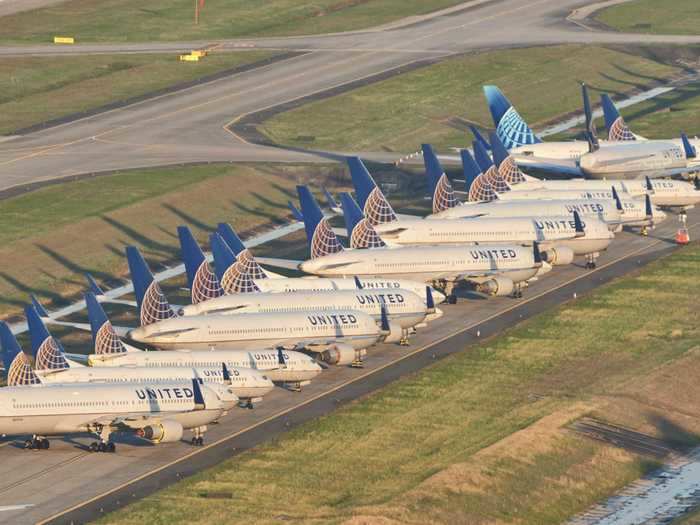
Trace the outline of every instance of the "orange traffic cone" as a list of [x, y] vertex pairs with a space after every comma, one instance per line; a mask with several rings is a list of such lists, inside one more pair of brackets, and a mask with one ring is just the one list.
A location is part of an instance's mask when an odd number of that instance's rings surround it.
[[676, 243], [680, 245], [686, 245], [690, 242], [688, 230], [685, 228], [680, 228], [677, 232], [675, 239]]

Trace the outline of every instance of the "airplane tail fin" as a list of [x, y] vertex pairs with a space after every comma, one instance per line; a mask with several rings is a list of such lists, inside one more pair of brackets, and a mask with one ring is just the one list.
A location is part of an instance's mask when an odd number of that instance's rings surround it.
[[509, 186], [520, 183], [527, 181], [524, 175], [517, 165], [514, 159], [509, 153], [497, 135], [493, 132], [490, 136], [492, 147], [494, 161], [499, 174]]
[[576, 237], [581, 237], [585, 236], [585, 228], [582, 220], [578, 211], [574, 210], [573, 213], [574, 225], [575, 233]]
[[258, 263], [252, 253], [243, 243], [229, 223], [219, 223], [217, 226], [217, 231], [236, 256], [237, 261], [244, 267], [245, 271], [249, 273], [253, 280], [264, 279], [270, 277], [267, 273]]
[[191, 230], [186, 226], [179, 226], [177, 229], [181, 249], [181, 253], [185, 266], [191, 297], [192, 304], [196, 304], [223, 295], [223, 291], [216, 276], [211, 270], [202, 250], [192, 234]]
[[349, 242], [349, 247], [355, 249], [374, 248], [386, 246], [385, 244], [376, 232], [374, 228], [363, 215], [359, 206], [349, 193], [342, 192], [340, 196]]
[[2, 347], [3, 363], [5, 370], [7, 386], [31, 385], [40, 383], [38, 376], [34, 373], [33, 366], [33, 358], [22, 350], [16, 338], [12, 333], [8, 324], [0, 320], [0, 343]]
[[128, 352], [119, 337], [116, 333], [104, 310], [94, 294], [88, 291], [85, 295], [89, 322], [90, 322], [94, 353], [102, 355], [107, 354], [119, 354]]
[[525, 145], [540, 143], [541, 141], [535, 134], [515, 109], [510, 102], [496, 86], [488, 85], [483, 87], [484, 92], [493, 121], [496, 127], [496, 132], [506, 148], [510, 149]]
[[588, 94], [588, 89], [586, 83], [581, 84], [585, 123], [585, 135], [589, 145], [589, 152], [593, 152], [599, 150], [599, 145], [595, 123], [593, 119], [589, 95]]
[[175, 314], [160, 287], [138, 249], [133, 246], [127, 246], [126, 252], [129, 269], [136, 296], [140, 322], [141, 326], [149, 325], [159, 321], [175, 317]]
[[485, 149], [490, 150], [491, 150], [491, 146], [486, 140], [476, 127], [473, 125], [469, 125], [469, 128], [473, 134], [474, 140], [479, 142], [483, 145]]
[[[485, 148], [477, 142], [473, 143], [476, 161], [482, 173], [479, 179], [488, 184], [495, 193], [501, 193], [511, 190], [503, 177], [500, 176], [497, 166], [494, 164]], [[489, 200], [493, 200], [493, 196], [489, 194]], [[498, 137], [494, 133], [494, 138]]]
[[697, 154], [696, 149], [693, 147], [685, 133], [681, 133], [681, 139], [686, 159], [692, 159], [696, 158]]
[[651, 201], [649, 194], [645, 194], [645, 211], [646, 219], [652, 219], [653, 217], [653, 209]]
[[31, 353], [34, 357], [34, 370], [57, 370], [70, 368], [65, 358], [65, 353], [62, 346], [58, 340], [51, 335], [41, 319], [40, 314], [32, 304], [25, 308], [31, 343]]
[[[256, 284], [252, 273], [248, 271], [245, 263], [235, 256], [230, 246], [224, 239], [219, 232], [211, 233], [210, 242], [214, 258], [214, 264], [216, 273], [222, 287], [226, 294], [245, 293], [257, 292], [261, 290]], [[240, 254], [249, 253], [246, 249]]]
[[475, 141], [473, 144], [474, 153], [474, 157], [480, 169], [481, 173], [485, 173], [494, 165], [492, 160], [486, 149], [480, 143]]
[[360, 158], [356, 157], [348, 157], [346, 160], [350, 170], [353, 183], [359, 204], [365, 216], [373, 226], [379, 224], [395, 221], [397, 217], [392, 207], [376, 183]]
[[333, 196], [326, 188], [322, 186], [321, 189], [327, 204], [330, 210], [335, 212], [335, 211], [340, 209], [340, 205]]
[[612, 197], [615, 203], [616, 207], [616, 208], [619, 212], [623, 212], [623, 207], [621, 201], [617, 192], [614, 186], [612, 186]]
[[424, 163], [431, 191], [433, 214], [437, 213], [453, 207], [457, 205], [457, 200], [454, 191], [450, 182], [431, 146], [423, 143], [422, 147]]
[[462, 149], [460, 152], [464, 177], [465, 177], [466, 193], [469, 194], [472, 186], [477, 177], [481, 174], [481, 170], [468, 149]]
[[636, 138], [620, 114], [614, 103], [607, 93], [601, 94], [601, 104], [603, 109], [606, 128], [608, 132], [608, 141], [634, 141]]
[[297, 190], [304, 219], [305, 229], [311, 257], [312, 259], [339, 252], [343, 250], [342, 246], [307, 186], [297, 186]]
[[294, 203], [290, 200], [289, 202], [288, 200], [288, 206], [291, 211], [294, 218], [298, 221], [303, 222], [304, 219], [302, 214], [300, 210], [296, 207]]

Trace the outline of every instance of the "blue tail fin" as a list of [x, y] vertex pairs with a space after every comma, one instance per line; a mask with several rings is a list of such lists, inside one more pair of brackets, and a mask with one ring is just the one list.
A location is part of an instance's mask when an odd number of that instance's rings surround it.
[[35, 358], [35, 370], [57, 370], [64, 369], [69, 367], [64, 355], [64, 351], [59, 341], [50, 334], [40, 317], [39, 313], [33, 305], [29, 305], [25, 309], [30, 335], [31, 345], [31, 353]]
[[202, 250], [187, 226], [179, 226], [177, 230], [181, 248], [181, 252], [185, 267], [191, 294], [191, 300], [192, 304], [197, 304], [220, 296], [224, 293], [216, 276], [211, 270]]
[[474, 139], [474, 140], [479, 142], [483, 145], [485, 149], [490, 150], [491, 150], [491, 146], [486, 140], [476, 127], [473, 125], [469, 125], [469, 127], [473, 135]]
[[45, 308], [42, 306], [38, 299], [34, 294], [30, 294], [30, 298], [32, 306], [35, 308], [39, 316], [43, 318], [49, 318], [49, 315]]
[[294, 218], [298, 221], [303, 222], [304, 219], [302, 214], [300, 210], [296, 207], [292, 201], [288, 201], [288, 206], [291, 211]]
[[460, 152], [466, 187], [465, 192], [469, 194], [472, 184], [481, 173], [481, 171], [479, 167], [469, 151], [463, 148]]
[[514, 159], [506, 149], [496, 134], [492, 133], [490, 137], [492, 142], [492, 148], [494, 161], [499, 175], [505, 182], [508, 185], [518, 184], [526, 180], [524, 175], [517, 165]]
[[636, 138], [627, 125], [617, 109], [614, 103], [608, 94], [603, 93], [601, 96], [601, 104], [603, 109], [606, 128], [608, 132], [608, 141], [634, 141]]
[[125, 249], [131, 277], [133, 283], [138, 306], [139, 316], [141, 326], [145, 326], [163, 320], [175, 317], [175, 314], [141, 254], [137, 247], [130, 246]]
[[682, 132], [681, 139], [686, 159], [692, 159], [696, 158], [697, 154], [696, 150], [691, 144], [686, 134]]
[[105, 295], [103, 290], [97, 283], [90, 273], [85, 273], [85, 277], [88, 283], [88, 287], [91, 292], [97, 296], [101, 296]]
[[433, 214], [437, 213], [453, 207], [457, 205], [457, 200], [450, 182], [440, 163], [431, 146], [427, 144], [422, 144], [424, 162], [431, 191]]
[[499, 89], [496, 86], [488, 85], [483, 87], [484, 92], [496, 129], [497, 134], [506, 148], [510, 150], [515, 147], [532, 144], [540, 143], [541, 141], [534, 133]]
[[7, 386], [14, 386], [39, 384], [40, 380], [35, 374], [32, 366], [33, 358], [29, 355], [22, 351], [15, 337], [12, 333], [8, 325], [4, 322], [0, 321], [0, 344], [2, 347], [3, 363], [7, 380]]
[[252, 253], [243, 243], [231, 226], [227, 223], [219, 223], [217, 227], [217, 231], [235, 254], [237, 261], [241, 266], [241, 270], [247, 272], [251, 278], [256, 280], [268, 278], [268, 276], [260, 265], [256, 261]]
[[335, 200], [333, 196], [325, 187], [321, 187], [322, 193], [323, 193], [326, 200], [326, 202], [328, 206], [331, 210], [336, 210], [340, 207], [339, 203]]
[[126, 349], [121, 340], [114, 330], [112, 325], [96, 297], [91, 291], [85, 294], [89, 322], [90, 322], [94, 353], [99, 355], [106, 354], [118, 354], [125, 353]]
[[345, 192], [340, 194], [343, 213], [348, 234], [349, 244], [350, 248], [357, 249], [384, 247], [385, 244], [376, 232], [374, 228], [363, 215], [361, 210], [350, 194]]
[[343, 248], [335, 234], [325, 218], [318, 204], [309, 190], [307, 186], [297, 186], [297, 190], [303, 215], [307, 240], [310, 250], [310, 255], [312, 259], [340, 252]]
[[[249, 266], [245, 254], [251, 254], [247, 249], [241, 252], [238, 257], [235, 256], [229, 245], [220, 234], [217, 232], [210, 235], [210, 242], [214, 258], [215, 271], [220, 282], [226, 294], [245, 293], [260, 292], [259, 288], [255, 283], [255, 278], [252, 272], [248, 270]], [[257, 265], [253, 259], [253, 264]]]
[[379, 224], [395, 221], [397, 218], [393, 209], [386, 198], [381, 191], [361, 160], [357, 157], [348, 157], [346, 160], [349, 167], [358, 202], [365, 216], [373, 226]]
[[477, 163], [482, 173], [485, 173], [494, 165], [488, 153], [484, 147], [478, 142], [473, 143], [474, 152], [474, 156]]

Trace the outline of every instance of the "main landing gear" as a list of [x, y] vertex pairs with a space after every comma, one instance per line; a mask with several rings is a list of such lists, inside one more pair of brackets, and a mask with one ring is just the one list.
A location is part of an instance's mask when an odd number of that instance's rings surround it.
[[100, 427], [99, 433], [100, 441], [96, 441], [91, 443], [89, 447], [90, 452], [104, 452], [113, 453], [116, 451], [116, 447], [114, 443], [110, 440], [111, 433], [111, 429], [108, 427]]
[[207, 429], [206, 425], [205, 426], [197, 427], [193, 429], [193, 436], [190, 442], [192, 446], [203, 446], [204, 442], [204, 435]]
[[518, 299], [523, 297], [523, 293], [522, 288], [520, 284], [516, 284], [514, 289], [512, 293], [512, 297]]
[[599, 255], [598, 253], [595, 253], [591, 254], [586, 254], [586, 259], [585, 268], [588, 269], [595, 269], [597, 266], [596, 261]]
[[457, 296], [454, 294], [455, 284], [456, 283], [444, 280], [441, 280], [432, 284], [436, 289], [440, 289], [444, 293], [446, 297], [446, 304], [453, 305], [457, 304]]
[[50, 448], [50, 443], [48, 439], [44, 437], [34, 435], [32, 438], [25, 441], [24, 448], [30, 450], [46, 450]]

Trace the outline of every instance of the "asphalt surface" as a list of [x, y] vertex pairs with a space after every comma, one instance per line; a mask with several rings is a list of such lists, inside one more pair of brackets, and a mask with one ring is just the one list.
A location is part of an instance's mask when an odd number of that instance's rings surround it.
[[[557, 268], [527, 289], [523, 299], [466, 297], [457, 306], [444, 306], [445, 315], [415, 336], [409, 349], [393, 345], [381, 345], [371, 349], [363, 370], [335, 366], [326, 370], [299, 394], [276, 388], [255, 410], [236, 409], [208, 432], [206, 447], [193, 449], [185, 443], [166, 444], [155, 447], [124, 437], [118, 437], [117, 454], [91, 454], [84, 449], [94, 438], [89, 436], [53, 440], [50, 451], [34, 452], [20, 449], [22, 440], [8, 440], [0, 444], [0, 501], [6, 505], [33, 505], [25, 509], [0, 511], [0, 523], [25, 524], [48, 519], [52, 523], [82, 522], [149, 493], [286, 431], [296, 425], [330, 411], [348, 401], [357, 398], [451, 353], [469, 350], [469, 345], [492, 335], [496, 335], [523, 319], [581, 295], [615, 277], [634, 270], [676, 248], [673, 239], [677, 226], [675, 218], [671, 217], [645, 238], [631, 233], [620, 234], [611, 249], [602, 256], [597, 271], [588, 271], [577, 265]], [[692, 210], [689, 216], [692, 237], [700, 235], [700, 210]]]
[[[305, 37], [269, 38], [206, 42], [57, 46], [10, 46], [0, 48], [0, 55], [135, 52], [172, 52], [214, 45], [220, 50], [267, 49], [307, 53], [283, 61], [68, 123], [0, 142], [0, 191], [13, 186], [87, 173], [189, 162], [223, 161], [327, 162], [328, 156], [248, 144], [227, 130], [226, 126], [245, 115], [426, 59], [439, 59], [474, 50], [567, 43], [700, 43], [700, 36], [633, 35], [589, 30], [566, 19], [573, 9], [592, 3], [582, 0], [493, 0], [469, 2], [445, 14], [394, 24], [390, 29]], [[396, 161], [401, 155], [356, 152], [371, 160]]]

